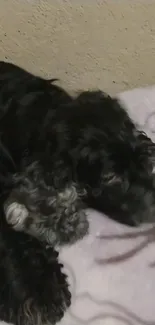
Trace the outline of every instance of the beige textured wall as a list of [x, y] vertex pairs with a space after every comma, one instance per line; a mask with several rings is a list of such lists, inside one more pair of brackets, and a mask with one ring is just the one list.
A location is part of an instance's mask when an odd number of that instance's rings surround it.
[[10, 60], [32, 71], [42, 75], [61, 78], [67, 88], [85, 88], [99, 87], [111, 93], [115, 93], [126, 89], [155, 83], [155, 1], [143, 0], [109, 0], [105, 1], [89, 0], [42, 0], [0, 0], [0, 59], [5, 59]]

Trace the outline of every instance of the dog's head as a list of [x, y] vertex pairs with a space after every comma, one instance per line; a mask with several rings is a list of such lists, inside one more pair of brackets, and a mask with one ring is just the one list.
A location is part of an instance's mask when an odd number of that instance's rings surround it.
[[[114, 218], [122, 222], [132, 224], [143, 222], [155, 221], [155, 191], [153, 171], [155, 160], [155, 144], [148, 138], [146, 134], [137, 129], [120, 102], [116, 99], [99, 92], [84, 92], [75, 100], [73, 109], [70, 112], [70, 125], [74, 125], [74, 130], [78, 130], [79, 126], [83, 131], [80, 144], [82, 143], [81, 155], [77, 154], [78, 174], [83, 182], [88, 184], [89, 198], [89, 204], [95, 208], [99, 208]], [[76, 120], [73, 116], [74, 109], [77, 113]], [[85, 124], [87, 128], [83, 128]]]
[[[124, 223], [134, 225], [145, 222], [155, 222], [155, 177], [153, 173], [153, 169], [155, 165], [155, 145], [145, 133], [138, 130], [118, 101], [114, 99], [106, 98], [111, 112], [111, 119], [114, 119], [111, 124], [109, 120], [109, 128], [105, 129], [106, 136], [103, 138], [106, 139], [104, 149], [101, 154], [100, 165], [98, 160], [95, 168], [94, 169], [96, 176], [98, 172], [96, 191], [95, 195], [98, 202], [102, 207], [102, 211], [106, 211], [111, 216]], [[117, 119], [115, 117], [116, 111], [122, 121], [120, 131]], [[106, 104], [106, 99], [104, 99], [104, 108]]]
[[103, 189], [102, 196], [99, 192], [97, 195], [100, 204], [105, 207], [105, 211], [121, 222], [131, 225], [137, 225], [141, 223], [155, 222], [155, 175], [153, 174], [154, 152], [154, 144], [151, 149], [149, 149], [150, 145], [150, 141], [147, 143], [145, 135], [139, 134], [141, 141], [137, 140], [137, 145], [131, 149], [130, 144], [124, 148], [125, 149], [116, 146], [116, 155], [113, 157], [108, 157], [108, 161], [107, 168], [101, 172], [101, 176], [98, 187], [99, 189]]

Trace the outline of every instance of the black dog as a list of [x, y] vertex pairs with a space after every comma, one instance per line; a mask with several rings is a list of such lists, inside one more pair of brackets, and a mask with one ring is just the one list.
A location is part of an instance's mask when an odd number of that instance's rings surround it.
[[64, 90], [47, 80], [34, 76], [20, 68], [8, 63], [0, 62], [0, 128], [2, 141], [11, 154], [18, 171], [13, 179], [13, 191], [5, 205], [6, 220], [17, 230], [26, 232], [48, 242], [53, 245], [71, 243], [84, 236], [88, 229], [88, 223], [85, 215], [83, 203], [107, 213], [113, 218], [130, 225], [134, 225], [140, 222], [149, 222], [154, 220], [155, 206], [155, 195], [154, 178], [152, 173], [155, 156], [155, 146], [149, 138], [137, 129], [120, 103], [101, 91], [84, 92], [75, 97], [69, 96]]
[[[62, 317], [65, 310], [70, 305], [70, 295], [65, 277], [61, 272], [61, 267], [58, 263], [56, 254], [53, 249], [55, 245], [61, 245], [71, 243], [84, 236], [88, 230], [88, 223], [84, 210], [85, 206], [91, 206], [104, 212], [124, 223], [133, 225], [143, 221], [154, 221], [155, 203], [155, 185], [152, 173], [155, 155], [155, 146], [145, 134], [137, 130], [127, 113], [118, 101], [99, 91], [93, 92], [84, 92], [73, 98], [52, 82], [32, 75], [25, 71], [11, 64], [0, 62], [0, 121], [1, 147], [2, 169], [4, 173], [0, 174], [1, 206], [4, 202], [6, 221], [4, 217], [4, 211], [1, 212], [0, 252], [1, 256], [0, 273], [1, 277], [0, 304], [0, 319], [16, 323], [30, 324], [48, 322], [54, 323]], [[49, 243], [53, 248], [45, 249], [45, 243]], [[33, 236], [41, 240], [39, 242]]]

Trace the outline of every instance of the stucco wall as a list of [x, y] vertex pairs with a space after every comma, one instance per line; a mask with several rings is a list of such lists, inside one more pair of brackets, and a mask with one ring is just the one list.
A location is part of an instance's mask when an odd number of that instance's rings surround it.
[[99, 87], [111, 93], [115, 93], [122, 90], [139, 86], [147, 85], [155, 83], [155, 1], [143, 0], [109, 0], [105, 1], [89, 0], [46, 0], [42, 1], [38, 0], [0, 0], [0, 59], [10, 60], [32, 71], [43, 75], [61, 78], [67, 87], [73, 88], [94, 87]]

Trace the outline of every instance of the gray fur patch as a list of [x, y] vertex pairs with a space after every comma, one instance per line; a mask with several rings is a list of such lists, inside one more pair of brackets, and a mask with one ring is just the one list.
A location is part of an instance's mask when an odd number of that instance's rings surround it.
[[[48, 191], [46, 201], [46, 206], [51, 213], [47, 215], [43, 215], [37, 211], [34, 211], [32, 201], [33, 203], [33, 196], [31, 196], [29, 202], [31, 202], [30, 207], [19, 203], [16, 199], [16, 192], [12, 192], [10, 198], [6, 201], [5, 206], [6, 221], [17, 231], [23, 231], [37, 238], [42, 241], [44, 241], [50, 245], [60, 245], [65, 244], [72, 243], [81, 238], [88, 232], [89, 225], [87, 219], [86, 214], [81, 203], [80, 196], [84, 195], [78, 191], [75, 184], [72, 184], [63, 190], [59, 192], [55, 191], [55, 195], [49, 197], [50, 191]], [[38, 192], [33, 190], [32, 193], [37, 193]], [[53, 190], [50, 192], [53, 193]], [[36, 197], [35, 200], [36, 203]]]

